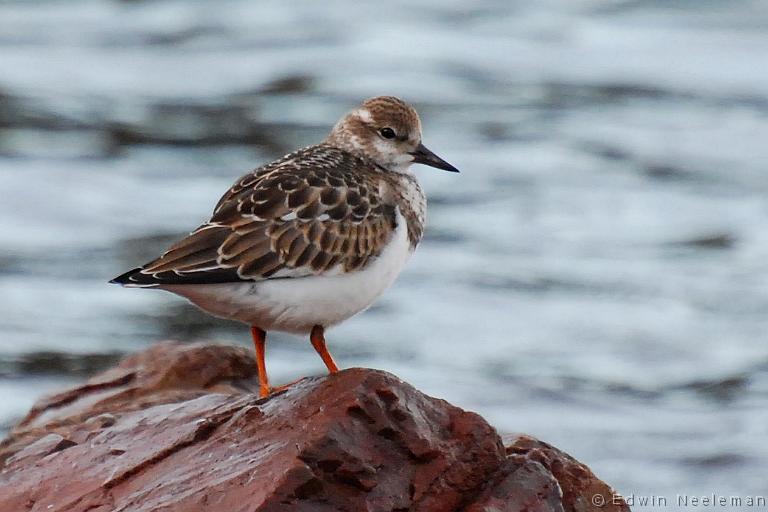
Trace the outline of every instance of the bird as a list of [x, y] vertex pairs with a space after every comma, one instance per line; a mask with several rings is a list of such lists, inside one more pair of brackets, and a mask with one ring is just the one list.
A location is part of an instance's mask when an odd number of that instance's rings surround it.
[[459, 172], [456, 168], [422, 145], [421, 119], [414, 108], [394, 95], [369, 98], [341, 118], [321, 143], [297, 150], [241, 176], [220, 198], [209, 219], [153, 260], [120, 275], [109, 281], [126, 287], [155, 288], [177, 294], [213, 316], [242, 322], [249, 325], [256, 355], [260, 397], [266, 397], [279, 388], [270, 387], [265, 358], [267, 331], [276, 331], [309, 336], [310, 341], [331, 375], [340, 370], [326, 346], [325, 331], [368, 308], [395, 280], [423, 237], [426, 213], [426, 197], [410, 166], [421, 163], [444, 171]]

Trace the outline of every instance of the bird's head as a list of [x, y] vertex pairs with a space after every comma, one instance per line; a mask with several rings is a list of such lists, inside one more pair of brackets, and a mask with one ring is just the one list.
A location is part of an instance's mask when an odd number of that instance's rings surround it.
[[370, 160], [386, 170], [394, 172], [407, 172], [411, 164], [420, 163], [451, 172], [460, 171], [433, 153], [422, 144], [421, 123], [417, 112], [410, 106], [398, 98], [387, 96], [381, 96], [369, 99], [343, 117], [334, 127], [326, 141], [329, 144]]

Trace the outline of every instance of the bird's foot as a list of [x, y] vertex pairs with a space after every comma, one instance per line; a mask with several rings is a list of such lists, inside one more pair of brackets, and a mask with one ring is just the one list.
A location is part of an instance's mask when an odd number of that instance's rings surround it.
[[278, 393], [286, 390], [295, 384], [305, 379], [305, 377], [303, 377], [282, 385], [278, 386], [270, 386], [265, 388], [260, 386], [259, 395], [260, 398], [264, 398], [269, 396], [272, 394]]

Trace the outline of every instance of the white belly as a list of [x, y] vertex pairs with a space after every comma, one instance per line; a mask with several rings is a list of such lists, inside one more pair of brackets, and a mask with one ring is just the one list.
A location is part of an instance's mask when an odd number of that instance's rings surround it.
[[274, 279], [251, 283], [235, 283], [200, 285], [171, 285], [161, 287], [184, 297], [205, 311], [219, 317], [236, 320], [268, 330], [274, 330], [306, 335], [315, 325], [327, 327], [335, 325], [368, 308], [398, 276], [412, 252], [407, 235], [406, 223], [398, 211], [397, 227], [392, 239], [376, 260], [372, 261], [362, 270], [347, 274]]

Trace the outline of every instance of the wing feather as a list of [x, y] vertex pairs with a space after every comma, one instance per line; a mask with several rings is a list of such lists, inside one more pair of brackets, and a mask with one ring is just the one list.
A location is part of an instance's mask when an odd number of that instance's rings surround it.
[[377, 169], [372, 167], [365, 171], [366, 162], [332, 147], [320, 145], [304, 149], [246, 175], [236, 182], [219, 201], [210, 220], [171, 247], [158, 258], [135, 270], [117, 278], [120, 282], [145, 286], [168, 284], [189, 284], [240, 281], [256, 281], [274, 278], [291, 278], [359, 270], [379, 255], [391, 238], [396, 226], [394, 206], [385, 207], [373, 192], [378, 190]]

